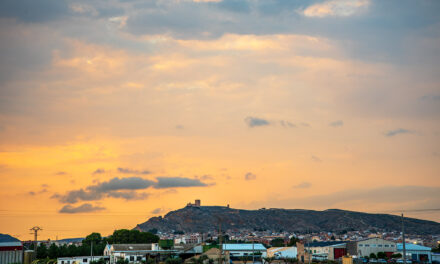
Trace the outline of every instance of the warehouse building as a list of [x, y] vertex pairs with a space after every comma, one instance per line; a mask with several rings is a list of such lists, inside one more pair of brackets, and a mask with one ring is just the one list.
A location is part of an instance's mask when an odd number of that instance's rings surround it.
[[0, 234], [0, 264], [22, 263], [23, 263], [23, 246], [21, 242], [19, 240], [8, 235]]

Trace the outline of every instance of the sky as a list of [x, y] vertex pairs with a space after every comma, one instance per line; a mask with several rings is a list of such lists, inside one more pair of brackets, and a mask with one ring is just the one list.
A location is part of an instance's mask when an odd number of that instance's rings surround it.
[[7, 233], [23, 240], [32, 238], [29, 228], [41, 226], [40, 239], [81, 237], [96, 231], [106, 236], [116, 229], [131, 228], [153, 216], [161, 216], [199, 198], [204, 205], [221, 205], [244, 209], [273, 208], [296, 208], [320, 210], [334, 208], [375, 213], [393, 213], [440, 222], [440, 1], [374, 0], [148, 0], [71, 1], [65, 0], [2, 0], [0, 8], [0, 233]]

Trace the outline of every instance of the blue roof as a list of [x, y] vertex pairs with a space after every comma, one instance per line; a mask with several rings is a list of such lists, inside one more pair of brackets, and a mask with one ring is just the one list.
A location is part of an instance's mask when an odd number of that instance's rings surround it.
[[[405, 243], [405, 246], [406, 250], [423, 251], [431, 251], [431, 248], [415, 244], [407, 243]], [[397, 250], [399, 251], [403, 251], [403, 243], [397, 243]]]
[[259, 243], [254, 243], [256, 244], [223, 244], [223, 250], [227, 250], [234, 251], [232, 250], [241, 251], [245, 251], [260, 250], [264, 250], [265, 252], [266, 248], [263, 245]]

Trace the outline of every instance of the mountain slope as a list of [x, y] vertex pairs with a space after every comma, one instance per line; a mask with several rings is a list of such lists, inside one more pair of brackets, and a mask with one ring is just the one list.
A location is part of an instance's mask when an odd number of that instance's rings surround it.
[[[367, 230], [372, 228], [387, 231], [400, 231], [401, 227], [401, 219], [399, 216], [383, 214], [373, 214], [333, 209], [322, 211], [295, 209], [268, 209], [250, 210], [234, 209], [226, 207], [216, 206], [202, 206], [200, 207], [186, 207], [175, 211], [171, 211], [163, 217], [152, 217], [148, 221], [138, 225], [136, 228], [143, 231], [154, 229], [167, 232], [173, 231], [196, 232], [205, 232], [217, 230], [221, 220], [222, 230], [235, 229], [250, 229], [248, 230], [260, 229], [277, 231], [281, 230], [294, 232], [315, 231]], [[405, 228], [406, 232], [414, 234], [440, 234], [440, 223], [412, 218], [405, 218]]]

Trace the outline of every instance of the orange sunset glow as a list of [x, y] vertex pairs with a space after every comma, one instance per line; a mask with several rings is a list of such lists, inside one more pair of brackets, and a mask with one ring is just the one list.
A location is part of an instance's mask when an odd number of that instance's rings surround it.
[[162, 216], [199, 198], [204, 205], [228, 205], [241, 209], [280, 208], [323, 210], [333, 208], [375, 213], [398, 214], [440, 222], [440, 4], [436, 1], [321, 0], [317, 1], [244, 0], [70, 1], [5, 1], [0, 3], [0, 233], [7, 233], [22, 240], [33, 239], [28, 228], [42, 226], [41, 239], [83, 237], [93, 232], [109, 235], [116, 229], [130, 229], [154, 216]]

